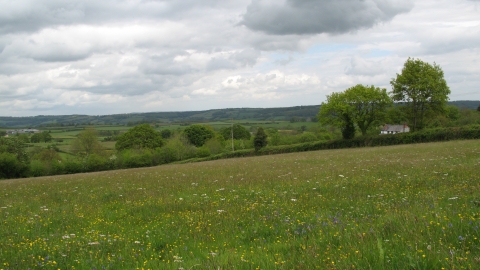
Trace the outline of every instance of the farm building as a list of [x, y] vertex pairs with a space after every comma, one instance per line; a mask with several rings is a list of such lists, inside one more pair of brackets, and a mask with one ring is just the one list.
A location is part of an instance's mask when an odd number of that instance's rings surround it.
[[381, 129], [381, 134], [392, 134], [408, 132], [410, 131], [410, 129], [407, 124], [399, 125], [395, 125], [385, 124], [382, 130]]
[[19, 129], [17, 130], [7, 130], [6, 133], [8, 135], [25, 134], [39, 133], [40, 131], [41, 130], [33, 129]]

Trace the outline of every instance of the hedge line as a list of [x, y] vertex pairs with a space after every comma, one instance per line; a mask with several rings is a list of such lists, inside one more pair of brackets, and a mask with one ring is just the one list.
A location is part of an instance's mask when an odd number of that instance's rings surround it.
[[257, 152], [253, 149], [243, 150], [211, 156], [203, 158], [195, 158], [179, 162], [184, 163], [214, 160], [227, 158], [246, 157], [287, 153], [309, 151], [337, 149], [382, 146], [386, 146], [406, 144], [434, 142], [467, 139], [480, 139], [480, 125], [472, 125], [470, 126], [447, 128], [430, 129], [417, 132], [368, 136], [357, 137], [353, 139], [347, 140], [342, 139], [338, 140], [311, 142], [299, 144], [278, 146], [274, 146], [263, 148]]

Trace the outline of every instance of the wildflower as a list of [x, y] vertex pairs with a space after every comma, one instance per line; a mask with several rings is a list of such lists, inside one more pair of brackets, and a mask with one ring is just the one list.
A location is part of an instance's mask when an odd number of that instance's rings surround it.
[[293, 202], [297, 201], [297, 199], [292, 198], [291, 201]]
[[88, 245], [98, 245], [101, 243], [97, 242], [89, 242]]
[[138, 241], [134, 241], [135, 244], [140, 244], [142, 242]]
[[224, 213], [226, 211], [224, 210], [217, 210], [218, 213], [221, 214], [219, 213]]
[[338, 176], [343, 178], [344, 176], [345, 175], [340, 175]]

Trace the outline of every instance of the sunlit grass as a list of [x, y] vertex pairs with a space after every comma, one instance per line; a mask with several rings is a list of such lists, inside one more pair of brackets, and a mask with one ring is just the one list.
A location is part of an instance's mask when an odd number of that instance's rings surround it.
[[148, 168], [40, 178], [0, 181], [0, 269], [23, 269], [43, 267], [49, 269], [272, 269], [478, 269], [480, 265], [479, 227], [480, 223], [480, 140], [385, 147], [309, 152]]

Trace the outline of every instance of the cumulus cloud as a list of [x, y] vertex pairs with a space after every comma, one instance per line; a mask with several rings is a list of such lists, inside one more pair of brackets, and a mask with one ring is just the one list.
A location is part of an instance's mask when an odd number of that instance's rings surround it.
[[412, 1], [402, 0], [338, 0], [334, 1], [328, 0], [286, 0], [282, 1], [274, 0], [253, 0], [253, 2], [249, 5], [241, 23], [247, 27], [253, 30], [275, 35], [297, 35], [326, 33], [335, 34], [345, 33], [364, 28], [369, 28], [379, 23], [388, 21], [397, 15], [411, 10], [413, 6]]
[[452, 90], [452, 98], [480, 99], [477, 87], [479, 81], [480, 43], [478, 3], [465, 0], [433, 0], [417, 1], [383, 0], [204, 0], [83, 0], [18, 0], [14, 1], [0, 0], [0, 115], [69, 114], [73, 113], [102, 114], [147, 111], [162, 111], [195, 110], [230, 107], [263, 107], [320, 104], [328, 93], [344, 90], [358, 83], [388, 88], [390, 79], [400, 70], [407, 57], [416, 57], [431, 63], [436, 62], [444, 69], [446, 78]]
[[99, 25], [113, 22], [124, 21], [145, 21], [163, 19], [175, 20], [194, 9], [202, 8], [221, 9], [229, 6], [233, 6], [236, 1], [229, 3], [224, 3], [227, 1], [213, 0], [198, 1], [194, 0], [156, 1], [144, 0], [106, 0], [98, 1], [94, 0], [72, 1], [48, 0], [39, 1], [35, 0], [17, 0], [13, 1], [3, 0], [0, 1], [2, 8], [0, 12], [0, 33], [31, 32], [37, 31], [46, 27], [50, 27], [80, 24], [92, 24]]

